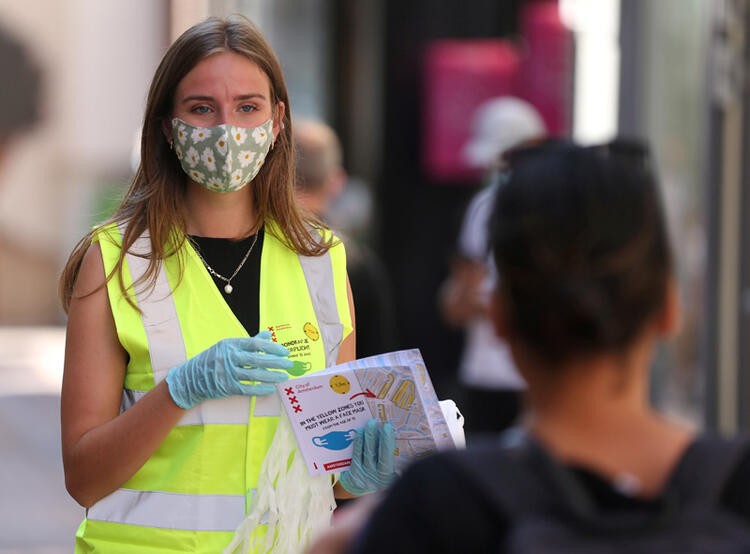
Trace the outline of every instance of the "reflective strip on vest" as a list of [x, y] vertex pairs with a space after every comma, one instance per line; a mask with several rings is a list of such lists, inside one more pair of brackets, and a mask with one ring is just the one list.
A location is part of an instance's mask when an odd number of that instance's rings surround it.
[[319, 326], [325, 349], [326, 367], [330, 367], [336, 364], [338, 356], [339, 347], [343, 339], [343, 329], [337, 308], [332, 264], [329, 251], [325, 255], [317, 257], [301, 256], [299, 258], [312, 300], [313, 307]]
[[233, 532], [244, 518], [245, 499], [244, 495], [196, 495], [119, 489], [87, 509], [87, 519], [141, 526], [180, 530], [211, 531]]
[[[153, 375], [156, 384], [164, 379], [169, 369], [185, 361], [186, 354], [176, 308], [164, 266], [162, 263], [153, 288], [140, 287], [135, 293], [138, 305], [142, 312], [142, 321], [146, 332]], [[136, 240], [131, 249], [125, 256], [134, 282], [145, 273], [149, 263], [148, 256], [151, 250], [151, 242], [148, 234], [144, 233]], [[121, 226], [121, 232], [124, 237], [124, 230]]]

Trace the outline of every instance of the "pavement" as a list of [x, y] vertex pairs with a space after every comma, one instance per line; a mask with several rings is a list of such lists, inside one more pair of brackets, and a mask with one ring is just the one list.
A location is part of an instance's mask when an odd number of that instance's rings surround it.
[[59, 399], [64, 353], [64, 327], [0, 327], [0, 554], [68, 554], [73, 551], [75, 531], [83, 517], [83, 509], [65, 491], [60, 447]]

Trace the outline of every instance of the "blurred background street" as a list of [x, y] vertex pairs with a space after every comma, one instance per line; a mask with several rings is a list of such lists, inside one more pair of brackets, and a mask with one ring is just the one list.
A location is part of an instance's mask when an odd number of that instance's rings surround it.
[[60, 327], [0, 327], [0, 472], [0, 489], [3, 499], [0, 503], [0, 554], [60, 554], [72, 552], [74, 534], [84, 511], [66, 494], [60, 452], [59, 401], [64, 345], [64, 329]]
[[[461, 399], [457, 372], [465, 339], [464, 330], [446, 322], [438, 310], [438, 293], [458, 256], [457, 236], [466, 205], [483, 188], [484, 176], [462, 158], [476, 108], [490, 98], [514, 94], [538, 108], [550, 133], [586, 144], [606, 142], [618, 134], [649, 143], [669, 219], [684, 307], [684, 326], [679, 336], [661, 349], [652, 369], [652, 401], [657, 407], [696, 426], [731, 434], [750, 427], [750, 255], [750, 79], [750, 0], [418, 0], [0, 0], [0, 29], [13, 30], [42, 75], [38, 118], [6, 139], [0, 119], [0, 554], [72, 552], [74, 532], [84, 512], [65, 492], [60, 458], [59, 399], [66, 318], [57, 296], [58, 278], [73, 246], [86, 231], [109, 216], [129, 184], [138, 161], [139, 134], [149, 82], [167, 46], [188, 27], [210, 15], [244, 14], [259, 26], [280, 58], [289, 90], [292, 115], [326, 121], [340, 138], [348, 183], [328, 218], [332, 228], [363, 244], [378, 256], [391, 290], [394, 316], [386, 329], [396, 337], [391, 349], [420, 348], [439, 397]], [[0, 101], [21, 81], [7, 59], [0, 58]]]

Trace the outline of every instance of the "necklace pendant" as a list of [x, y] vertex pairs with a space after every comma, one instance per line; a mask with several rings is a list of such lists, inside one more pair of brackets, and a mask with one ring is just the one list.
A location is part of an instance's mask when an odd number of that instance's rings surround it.
[[231, 286], [232, 285], [228, 283], [224, 286], [224, 290], [226, 294], [231, 294], [233, 290], [233, 287]]

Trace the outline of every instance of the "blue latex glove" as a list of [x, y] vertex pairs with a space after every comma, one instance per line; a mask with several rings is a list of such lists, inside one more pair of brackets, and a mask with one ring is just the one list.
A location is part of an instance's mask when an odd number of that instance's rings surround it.
[[[256, 396], [267, 395], [275, 391], [273, 384], [287, 380], [289, 376], [285, 372], [269, 371], [269, 368], [292, 369], [293, 362], [287, 358], [289, 351], [281, 345], [269, 340], [271, 335], [267, 330], [249, 338], [230, 338], [222, 340], [183, 363], [170, 369], [166, 378], [170, 395], [178, 406], [188, 409], [205, 400], [226, 397], [234, 395]], [[244, 381], [260, 382], [251, 384]]]
[[395, 469], [395, 431], [391, 423], [385, 423], [379, 427], [377, 419], [370, 419], [362, 431], [357, 431], [357, 435], [354, 439], [352, 461], [350, 469], [342, 473], [340, 477], [341, 484], [348, 492], [358, 495], [375, 492], [386, 488], [397, 476]]

